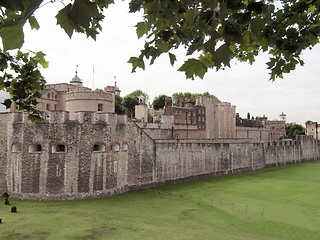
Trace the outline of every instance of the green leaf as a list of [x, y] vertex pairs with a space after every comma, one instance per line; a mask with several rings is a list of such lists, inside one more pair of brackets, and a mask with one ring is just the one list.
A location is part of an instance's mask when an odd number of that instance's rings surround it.
[[136, 26], [136, 31], [138, 38], [140, 38], [145, 34], [147, 34], [151, 27], [151, 25], [147, 22], [138, 22]]
[[173, 54], [169, 52], [168, 55], [169, 53], [170, 62], [172, 66], [173, 66], [176, 60], [176, 56]]
[[207, 68], [211, 68], [213, 65], [212, 59], [212, 55], [210, 53], [206, 53], [201, 55], [200, 55], [199, 59], [202, 63], [206, 65]]
[[211, 37], [205, 44], [204, 42], [204, 49], [205, 51], [211, 53], [211, 55], [214, 51], [216, 43], [215, 39]]
[[189, 59], [186, 61], [184, 63], [178, 70], [178, 71], [182, 71], [185, 72], [187, 78], [191, 78], [193, 81], [195, 76], [199, 76], [202, 80], [204, 76], [204, 75], [207, 71], [207, 69], [206, 65], [199, 60], [192, 58], [193, 59]]
[[47, 68], [49, 64], [49, 62], [45, 60], [45, 55], [44, 53], [40, 51], [41, 52], [37, 52], [35, 56], [35, 57], [39, 63], [43, 68]]
[[88, 0], [75, 0], [73, 7], [70, 10], [69, 15], [75, 23], [87, 29], [89, 28], [90, 24], [92, 18], [99, 16], [99, 13], [95, 4], [96, 3], [91, 2]]
[[3, 103], [2, 103], [8, 110], [10, 108], [12, 101], [9, 99], [5, 99]]
[[71, 18], [69, 16], [69, 12], [73, 5], [69, 4], [67, 6], [60, 10], [56, 16], [57, 22], [64, 30], [71, 39], [73, 32], [75, 28], [75, 24]]
[[5, 51], [13, 49], [21, 48], [22, 45], [24, 41], [24, 35], [22, 27], [23, 27], [23, 23], [18, 23], [11, 25], [1, 28], [0, 32], [2, 40], [3, 46], [3, 47]]
[[23, 1], [15, 0], [1, 0], [0, 4], [4, 7], [15, 11], [20, 10], [18, 11], [23, 11], [24, 9], [24, 5]]
[[128, 62], [129, 63], [133, 64], [132, 65], [132, 72], [136, 72], [136, 68], [138, 67], [143, 69], [144, 71], [145, 67], [143, 59], [135, 57], [131, 57]]
[[251, 20], [251, 31], [256, 34], [260, 33], [264, 30], [265, 26], [265, 21], [261, 18], [255, 18]]
[[169, 50], [169, 46], [168, 42], [163, 41], [163, 40], [160, 39], [156, 41], [156, 43], [157, 49], [158, 49], [162, 52], [167, 52]]
[[29, 23], [31, 27], [31, 29], [36, 29], [37, 31], [40, 27], [35, 17], [33, 16], [32, 15], [29, 19]]
[[229, 66], [230, 68], [230, 61], [234, 54], [226, 44], [221, 45], [216, 51], [214, 55], [214, 65], [218, 67], [220, 67], [222, 62], [225, 66]]

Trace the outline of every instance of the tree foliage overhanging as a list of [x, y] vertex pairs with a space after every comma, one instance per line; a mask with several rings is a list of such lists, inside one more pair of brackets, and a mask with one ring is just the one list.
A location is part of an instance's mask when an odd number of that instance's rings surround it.
[[[163, 53], [168, 54], [169, 60], [172, 65], [177, 61], [173, 51], [180, 47], [185, 47], [190, 58], [186, 60], [179, 70], [185, 72], [187, 78], [203, 77], [210, 67], [217, 70], [229, 67], [232, 59], [253, 63], [257, 55], [261, 52], [267, 52], [270, 57], [267, 63], [270, 74], [270, 79], [274, 80], [295, 69], [298, 64], [303, 65], [301, 54], [303, 50], [310, 49], [319, 42], [320, 26], [319, 16], [320, 0], [263, 0], [259, 1], [251, 0], [182, 0], [178, 1], [166, 0], [130, 0], [129, 5], [129, 12], [133, 13], [142, 11], [144, 20], [136, 24], [137, 38], [145, 36], [145, 44], [139, 56], [130, 58], [133, 73], [138, 68], [145, 69], [145, 61], [149, 59], [151, 65]], [[32, 28], [36, 29], [40, 27], [33, 13], [41, 7], [48, 7], [57, 0], [0, 0], [0, 35], [3, 45], [1, 60], [2, 72], [17, 71], [9, 62], [6, 51], [21, 48], [24, 41], [23, 26], [28, 22]], [[96, 39], [97, 34], [102, 30], [101, 23], [104, 17], [104, 12], [114, 0], [58, 0], [65, 4], [56, 16], [57, 22], [71, 38], [74, 32], [84, 33], [89, 37]], [[30, 90], [32, 96], [39, 94], [39, 88], [44, 89], [43, 79], [41, 74], [36, 82], [23, 75], [19, 76], [23, 85], [28, 85], [29, 90], [23, 92], [11, 90], [11, 95], [17, 102], [24, 101]], [[9, 87], [14, 90], [15, 86], [10, 79], [3, 76], [0, 80], [0, 89], [8, 91]], [[39, 70], [43, 59], [33, 58], [33, 66], [35, 71]], [[34, 106], [31, 101], [30, 106]], [[24, 108], [22, 103], [20, 108]]]

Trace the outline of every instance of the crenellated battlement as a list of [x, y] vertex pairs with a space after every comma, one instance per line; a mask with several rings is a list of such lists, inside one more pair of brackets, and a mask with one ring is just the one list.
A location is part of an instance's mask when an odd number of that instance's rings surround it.
[[[81, 123], [88, 122], [95, 123], [100, 122], [104, 122], [108, 124], [128, 124], [128, 115], [120, 115], [113, 113], [100, 113], [92, 111], [77, 111], [75, 114], [75, 118], [71, 121]], [[43, 113], [43, 118], [40, 122], [44, 123], [57, 124], [62, 124], [70, 121], [70, 113], [67, 111], [49, 111], [48, 114]], [[13, 112], [9, 113], [4, 113], [10, 115], [10, 120], [11, 118], [12, 123], [22, 123], [33, 124], [29, 119], [28, 121], [29, 112]]]
[[101, 91], [75, 91], [71, 92], [67, 92], [66, 95], [66, 101], [77, 100], [102, 100], [107, 101], [105, 100], [112, 101], [113, 101], [113, 94]]

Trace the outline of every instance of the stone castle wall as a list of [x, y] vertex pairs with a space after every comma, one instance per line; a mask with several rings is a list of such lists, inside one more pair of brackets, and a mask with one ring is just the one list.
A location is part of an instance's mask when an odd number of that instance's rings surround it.
[[311, 138], [302, 137], [294, 141], [285, 141], [256, 143], [251, 139], [188, 139], [154, 140], [139, 126], [124, 115], [90, 112], [77, 112], [75, 120], [69, 120], [69, 112], [50, 111], [47, 119], [41, 122], [33, 123], [27, 121], [27, 113], [12, 113], [0, 114], [0, 129], [3, 133], [0, 138], [1, 147], [0, 152], [0, 191], [7, 190], [11, 196], [22, 198], [51, 200], [80, 199], [106, 196], [136, 189], [211, 176], [258, 169], [274, 165], [280, 165], [304, 161], [319, 158], [319, 143]]
[[220, 175], [264, 168], [270, 166], [284, 165], [319, 158], [320, 154], [319, 150], [320, 144], [316, 142], [311, 138], [301, 138], [297, 141], [286, 141], [266, 143], [255, 143], [235, 141], [230, 142], [202, 140], [195, 142], [191, 140], [179, 141], [156, 141], [157, 157], [157, 182], [163, 183], [180, 181], [183, 179], [196, 179], [202, 176], [209, 176]]
[[7, 183], [6, 179], [7, 175], [7, 137], [8, 129], [10, 132], [10, 126], [11, 125], [7, 126], [7, 122], [9, 122], [9, 117], [10, 119], [11, 115], [10, 113], [2, 113], [0, 119], [0, 133], [1, 131], [0, 138], [0, 193], [3, 193], [6, 189]]

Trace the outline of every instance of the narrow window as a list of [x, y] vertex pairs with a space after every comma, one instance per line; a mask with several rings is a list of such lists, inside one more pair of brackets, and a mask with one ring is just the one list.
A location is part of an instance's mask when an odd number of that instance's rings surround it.
[[47, 96], [47, 98], [50, 98], [50, 93], [48, 93]]
[[175, 114], [178, 115], [178, 113], [179, 112], [175, 111]]
[[199, 117], [199, 121], [201, 121], [201, 117]]
[[189, 112], [188, 115], [191, 116], [191, 112]]
[[178, 119], [176, 117], [175, 122], [176, 123], [178, 123]]
[[98, 104], [98, 111], [103, 111], [103, 104]]
[[118, 143], [113, 143], [111, 146], [111, 150], [117, 152], [120, 150], [120, 147]]
[[181, 109], [179, 112], [180, 117], [182, 114]]
[[190, 125], [192, 123], [190, 119], [189, 122]]
[[122, 149], [123, 151], [127, 151], [128, 149], [128, 144], [127, 143], [123, 143], [122, 145]]
[[52, 153], [65, 153], [67, 151], [66, 146], [67, 145], [61, 144], [56, 144], [58, 145], [53, 145], [52, 148]]
[[117, 171], [117, 161], [114, 161], [114, 173], [118, 172]]
[[61, 176], [61, 170], [59, 166], [56, 166], [56, 175], [57, 177]]
[[57, 105], [54, 105], [54, 110], [57, 110]]
[[93, 152], [105, 152], [105, 145], [103, 144], [95, 144], [93, 147]]
[[58, 146], [57, 144], [57, 152], [65, 152], [65, 145], [63, 145], [59, 144]]
[[12, 152], [20, 152], [21, 151], [20, 146], [20, 144], [16, 143], [15, 142], [12, 146]]
[[50, 110], [50, 104], [47, 104], [46, 106], [46, 110]]
[[193, 116], [195, 116], [195, 112], [193, 112]]
[[30, 145], [29, 146], [29, 153], [40, 153], [42, 149], [42, 146], [39, 144], [32, 144]]

